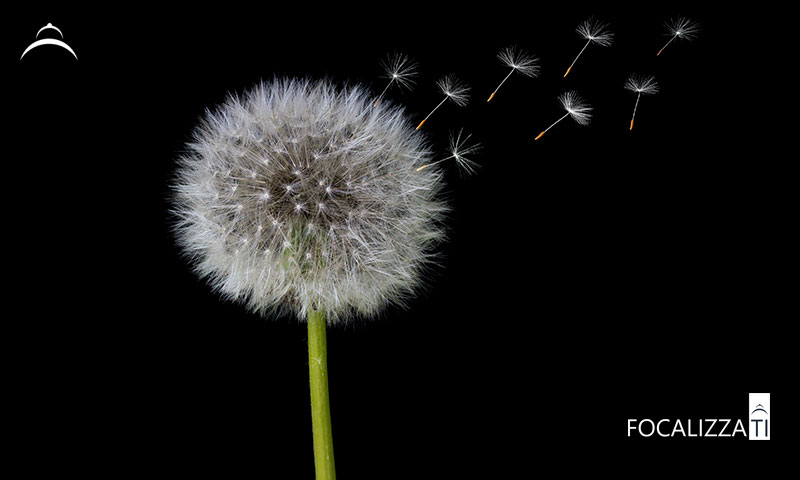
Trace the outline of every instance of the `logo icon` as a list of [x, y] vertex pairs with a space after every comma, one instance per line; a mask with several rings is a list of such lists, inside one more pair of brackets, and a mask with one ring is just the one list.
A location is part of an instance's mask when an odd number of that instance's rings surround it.
[[769, 423], [770, 413], [770, 393], [749, 393], [749, 417], [750, 421], [748, 438], [751, 440], [770, 440], [770, 427]]
[[[61, 40], [50, 38], [43, 38], [43, 39], [37, 40], [27, 47], [20, 57], [20, 60], [30, 51], [42, 45], [55, 45], [63, 48], [69, 51], [74, 56], [76, 60], [78, 59], [76, 54], [71, 47]], [[43, 30], [52, 29], [58, 32], [63, 40], [63, 34], [61, 30], [49, 23], [37, 31], [36, 38], [38, 39], [39, 35]]]

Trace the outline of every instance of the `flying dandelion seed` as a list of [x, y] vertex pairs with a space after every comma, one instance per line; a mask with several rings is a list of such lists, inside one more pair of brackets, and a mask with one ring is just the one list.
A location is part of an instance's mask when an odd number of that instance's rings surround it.
[[468, 103], [468, 96], [470, 88], [453, 75], [451, 74], [441, 78], [437, 82], [437, 86], [445, 96], [443, 100], [422, 120], [416, 128], [418, 130], [437, 109], [448, 100], [450, 100], [457, 105], [463, 107]]
[[637, 74], [633, 74], [625, 83], [625, 89], [637, 93], [636, 100], [630, 124], [630, 130], [632, 130], [639, 101], [642, 94], [648, 95], [658, 93], [659, 89], [658, 84], [653, 76], [646, 76]]
[[550, 129], [568, 116], [571, 116], [576, 123], [585, 126], [589, 124], [591, 117], [591, 112], [592, 108], [585, 103], [574, 91], [569, 91], [557, 97], [562, 107], [567, 113], [557, 120], [538, 135], [535, 140], [540, 138]]
[[567, 70], [564, 77], [568, 75], [580, 56], [589, 45], [593, 43], [599, 46], [611, 46], [614, 34], [607, 30], [609, 24], [597, 20], [591, 17], [576, 27], [576, 32], [587, 41], [586, 43]]
[[665, 24], [665, 26], [668, 31], [667, 35], [671, 37], [663, 47], [658, 51], [657, 56], [659, 56], [670, 43], [676, 39], [683, 39], [689, 41], [693, 40], [696, 38], [699, 31], [699, 24], [687, 18], [681, 17], [670, 19]]
[[535, 78], [539, 73], [538, 58], [517, 49], [513, 46], [501, 50], [497, 56], [503, 63], [511, 69], [504, 79], [500, 83], [488, 99], [487, 102], [491, 101], [494, 97], [499, 89], [511, 75], [516, 71], [523, 75]]
[[384, 77], [389, 79], [388, 83], [373, 104], [375, 107], [381, 100], [391, 86], [396, 83], [398, 87], [410, 89], [415, 82], [413, 78], [417, 75], [417, 64], [404, 54], [394, 53], [387, 58], [381, 61], [381, 65], [385, 73]]
[[451, 133], [449, 145], [450, 156], [422, 166], [415, 170], [420, 171], [452, 159], [455, 160], [460, 170], [468, 175], [474, 174], [478, 164], [467, 158], [468, 155], [478, 152], [481, 148], [479, 144], [468, 144], [471, 134], [462, 139], [462, 132], [461, 130], [456, 134]]

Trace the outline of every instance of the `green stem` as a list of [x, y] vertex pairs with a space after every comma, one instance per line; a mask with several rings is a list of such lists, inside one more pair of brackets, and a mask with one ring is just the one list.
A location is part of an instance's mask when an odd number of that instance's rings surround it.
[[309, 370], [314, 454], [317, 480], [335, 480], [335, 473], [328, 385], [327, 360], [326, 325], [325, 315], [323, 311], [310, 310], [308, 314], [308, 336]]

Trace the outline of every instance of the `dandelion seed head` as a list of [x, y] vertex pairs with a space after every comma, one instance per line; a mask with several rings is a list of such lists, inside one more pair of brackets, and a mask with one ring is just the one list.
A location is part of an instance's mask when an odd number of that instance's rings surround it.
[[558, 97], [559, 101], [564, 109], [568, 112], [572, 119], [581, 125], [586, 125], [590, 124], [592, 107], [585, 103], [579, 95], [574, 91], [568, 91]]
[[655, 80], [655, 76], [636, 74], [634, 74], [628, 78], [625, 84], [625, 89], [642, 94], [653, 94], [658, 93], [659, 89], [658, 83]]
[[[224, 297], [244, 303], [250, 310], [264, 315], [289, 311], [303, 320], [310, 309], [324, 310], [329, 322], [343, 321], [353, 315], [373, 315], [389, 304], [403, 304], [423, 282], [426, 269], [436, 257], [433, 248], [443, 237], [442, 222], [446, 207], [441, 199], [442, 173], [437, 168], [418, 173], [414, 165], [431, 160], [425, 137], [414, 133], [402, 108], [383, 104], [373, 107], [370, 91], [356, 85], [340, 89], [329, 81], [283, 80], [262, 83], [240, 95], [232, 95], [216, 110], [207, 112], [197, 127], [185, 154], [180, 156], [173, 186], [173, 229], [177, 242], [197, 273]], [[258, 137], [244, 134], [258, 131]]]
[[693, 20], [683, 17], [677, 17], [669, 20], [664, 24], [668, 32], [668, 35], [673, 36], [680, 39], [684, 39], [689, 41], [694, 40], [699, 32], [699, 24]]
[[445, 95], [457, 105], [462, 107], [468, 104], [470, 88], [453, 74], [449, 74], [441, 78], [437, 82], [437, 86], [444, 95]]
[[511, 46], [500, 51], [497, 56], [499, 60], [509, 67], [524, 75], [531, 77], [536, 77], [539, 73], [539, 62], [538, 58], [523, 51], [516, 48], [516, 46]]
[[585, 39], [599, 46], [611, 46], [613, 39], [613, 34], [608, 29], [608, 24], [598, 20], [591, 16], [590, 18], [581, 23], [576, 29], [576, 32]]

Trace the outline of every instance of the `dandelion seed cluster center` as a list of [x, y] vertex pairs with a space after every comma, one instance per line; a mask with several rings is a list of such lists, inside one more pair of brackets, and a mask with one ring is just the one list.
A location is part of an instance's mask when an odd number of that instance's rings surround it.
[[[319, 168], [327, 163], [343, 163], [338, 146], [347, 133], [331, 131], [325, 140], [318, 134], [301, 138], [292, 137], [287, 126], [275, 130], [273, 138], [265, 138], [261, 135], [237, 136], [234, 141], [241, 150], [241, 154], [226, 158], [224, 164], [230, 167], [226, 172], [212, 170], [213, 183], [212, 189], [223, 194], [218, 197], [221, 213], [232, 226], [231, 234], [226, 237], [226, 250], [235, 253], [251, 236], [256, 243], [255, 248], [269, 254], [270, 237], [260, 233], [282, 227], [294, 230], [312, 229], [339, 230], [349, 222], [356, 221], [365, 214], [365, 203], [354, 186], [353, 172], [332, 171]], [[290, 138], [284, 145], [283, 138]]]

